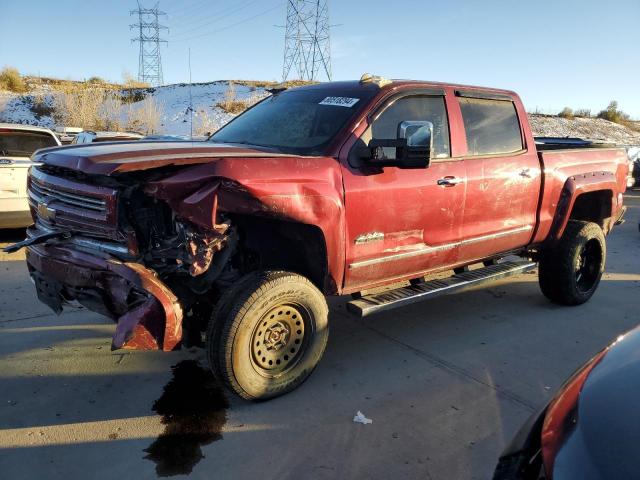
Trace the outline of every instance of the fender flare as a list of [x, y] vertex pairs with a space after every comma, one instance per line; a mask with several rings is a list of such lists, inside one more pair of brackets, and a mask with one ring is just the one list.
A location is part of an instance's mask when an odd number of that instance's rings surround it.
[[[615, 194], [619, 189], [617, 180], [614, 173], [605, 171], [596, 171], [569, 177], [565, 182], [561, 191], [553, 221], [547, 238], [547, 242], [556, 242], [562, 237], [577, 199], [580, 195], [598, 191], [611, 191], [611, 211], [613, 215], [616, 210], [617, 200]], [[606, 228], [606, 232], [611, 228]]]

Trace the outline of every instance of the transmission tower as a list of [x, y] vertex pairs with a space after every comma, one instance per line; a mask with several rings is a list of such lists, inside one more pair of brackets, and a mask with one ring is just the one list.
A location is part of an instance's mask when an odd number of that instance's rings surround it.
[[287, 0], [287, 9], [283, 73], [283, 82], [288, 79], [294, 69], [297, 74], [297, 79], [308, 80], [318, 80], [319, 75], [324, 73], [329, 81], [331, 78], [330, 39], [330, 29], [328, 7], [328, 0]]
[[159, 24], [159, 16], [166, 15], [166, 13], [158, 10], [159, 3], [156, 3], [153, 8], [145, 8], [138, 2], [138, 10], [131, 10], [130, 15], [138, 15], [138, 23], [130, 25], [130, 28], [138, 30], [138, 38], [133, 38], [131, 42], [139, 42], [139, 59], [138, 80], [153, 85], [161, 85], [163, 82], [163, 78], [160, 47], [160, 43], [167, 43], [167, 41], [160, 38], [160, 31], [168, 27]]

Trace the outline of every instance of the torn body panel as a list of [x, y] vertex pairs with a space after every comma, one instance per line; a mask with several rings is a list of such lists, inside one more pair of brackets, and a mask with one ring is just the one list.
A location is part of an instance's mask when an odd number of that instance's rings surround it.
[[177, 215], [206, 230], [214, 229], [218, 221], [212, 211], [217, 210], [218, 216], [238, 214], [277, 219], [316, 226], [321, 230], [327, 254], [328, 268], [328, 277], [321, 286], [328, 293], [340, 293], [344, 272], [344, 208], [340, 168], [335, 159], [324, 157], [295, 157], [291, 158], [249, 159], [244, 160], [225, 158], [206, 164], [191, 166], [159, 180], [148, 182], [145, 188], [145, 194], [168, 203]]
[[57, 313], [62, 312], [62, 305], [72, 300], [76, 300], [91, 310], [107, 315], [118, 322], [111, 348], [156, 349], [170, 351], [179, 347], [182, 336], [183, 311], [179, 300], [157, 276], [154, 272], [137, 263], [125, 263], [107, 256], [96, 256], [60, 245], [30, 246], [27, 251], [27, 263], [34, 277], [40, 298]]

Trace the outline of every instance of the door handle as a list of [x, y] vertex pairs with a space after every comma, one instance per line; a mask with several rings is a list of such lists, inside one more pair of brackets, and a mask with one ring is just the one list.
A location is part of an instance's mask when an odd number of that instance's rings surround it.
[[518, 174], [522, 177], [529, 178], [531, 178], [530, 168], [525, 168]]
[[463, 180], [459, 178], [451, 176], [447, 176], [445, 177], [437, 180], [437, 184], [440, 186], [451, 187], [463, 182]]

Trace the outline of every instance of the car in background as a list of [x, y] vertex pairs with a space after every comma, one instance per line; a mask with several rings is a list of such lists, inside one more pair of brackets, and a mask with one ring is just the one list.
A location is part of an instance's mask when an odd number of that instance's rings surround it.
[[629, 158], [629, 175], [627, 184], [627, 188], [636, 188], [640, 187], [640, 146], [634, 146], [627, 149], [627, 154]]
[[563, 385], [548, 405], [529, 419], [500, 457], [493, 480], [557, 480], [640, 479], [640, 459], [637, 454], [640, 441], [640, 410], [637, 405], [640, 385], [640, 325], [617, 339], [585, 364]]
[[35, 164], [29, 159], [35, 151], [44, 148], [60, 146], [61, 142], [52, 131], [46, 128], [17, 124], [0, 123], [0, 228], [17, 228], [29, 226], [33, 223], [30, 212], [27, 191], [27, 177], [29, 168]]
[[59, 127], [55, 129], [55, 133], [58, 137], [60, 141], [63, 145], [71, 144], [77, 135], [83, 131], [83, 129], [78, 127]]
[[149, 141], [185, 141], [189, 142], [202, 141], [206, 141], [208, 138], [208, 136], [195, 136], [183, 135], [161, 134], [152, 134], [146, 136], [142, 138], [142, 140]]
[[133, 141], [142, 139], [143, 135], [133, 132], [88, 131], [84, 131], [76, 135], [71, 144], [84, 144], [100, 142], [127, 141]]

